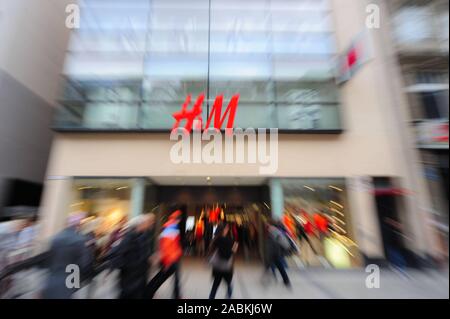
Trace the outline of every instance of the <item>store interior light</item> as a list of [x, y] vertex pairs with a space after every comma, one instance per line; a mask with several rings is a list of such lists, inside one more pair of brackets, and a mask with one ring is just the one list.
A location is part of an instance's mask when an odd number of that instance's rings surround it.
[[330, 206], [330, 210], [344, 217], [344, 214], [335, 208], [331, 207]]
[[337, 221], [341, 223], [343, 225], [347, 224], [346, 223], [337, 217], [335, 216], [332, 217], [332, 218]]
[[84, 202], [79, 202], [77, 203], [71, 204], [71, 207], [74, 207], [79, 206], [84, 204]]
[[303, 186], [303, 187], [312, 191], [315, 192], [315, 189], [306, 185]]
[[91, 186], [81, 186], [83, 187], [79, 187], [78, 190], [93, 189], [93, 187]]
[[351, 261], [349, 255], [351, 255], [344, 245], [341, 244], [335, 240], [329, 239], [324, 240], [324, 246], [325, 254], [330, 263], [336, 268], [340, 268], [343, 269], [351, 267]]
[[333, 185], [329, 185], [329, 188], [333, 189], [337, 191], [342, 192], [343, 190], [342, 189], [338, 187]]
[[121, 186], [123, 187], [119, 187], [114, 190], [120, 190], [130, 188], [127, 186]]
[[155, 211], [159, 206], [160, 205], [156, 205], [150, 212], [151, 213]]
[[348, 233], [342, 228], [335, 223], [332, 225], [337, 229], [344, 234]]
[[340, 208], [341, 209], [345, 208], [344, 207], [344, 206], [332, 200], [330, 200], [330, 204], [331, 203]]

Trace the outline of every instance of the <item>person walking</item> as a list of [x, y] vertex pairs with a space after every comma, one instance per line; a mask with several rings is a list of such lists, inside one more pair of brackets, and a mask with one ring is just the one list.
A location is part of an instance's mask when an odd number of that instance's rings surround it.
[[[68, 299], [72, 298], [73, 293], [77, 291], [87, 274], [90, 274], [92, 269], [94, 256], [90, 254], [90, 251], [87, 246], [87, 238], [78, 232], [81, 221], [85, 218], [83, 214], [77, 214], [69, 217], [68, 227], [59, 233], [52, 239], [50, 248], [46, 256], [45, 263], [48, 265], [49, 275], [41, 296], [45, 299]], [[80, 282], [73, 282], [73, 287], [67, 285], [67, 279], [70, 274], [65, 271], [68, 265], [74, 265], [78, 267], [78, 278]], [[73, 276], [74, 280], [77, 280], [77, 276]]]
[[233, 241], [230, 235], [230, 227], [227, 223], [223, 225], [221, 225], [216, 236], [211, 244], [209, 251], [209, 255], [213, 254], [210, 261], [212, 265], [212, 275], [214, 279], [211, 291], [208, 299], [214, 299], [218, 288], [223, 278], [227, 284], [227, 297], [231, 299], [232, 293], [233, 262], [233, 256], [237, 251], [238, 247], [238, 243]]
[[102, 268], [120, 269], [119, 283], [120, 287], [120, 299], [140, 299], [144, 297], [150, 265], [150, 258], [152, 254], [152, 245], [149, 240], [154, 224], [155, 215], [151, 214], [145, 214], [133, 218], [130, 222], [126, 233], [123, 238], [117, 246], [113, 246], [105, 259], [106, 265]]
[[267, 237], [266, 240], [266, 260], [265, 269], [263, 277], [267, 277], [266, 276], [270, 268], [273, 266], [278, 270], [283, 280], [285, 286], [289, 288], [291, 287], [291, 283], [284, 266], [283, 261], [285, 254], [291, 247], [290, 242], [283, 233], [277, 226], [277, 224], [273, 222], [269, 222], [266, 226]]
[[173, 299], [180, 299], [179, 274], [180, 262], [183, 252], [181, 241], [181, 236], [179, 226], [181, 215], [181, 210], [177, 209], [169, 216], [167, 221], [163, 226], [163, 230], [159, 238], [159, 253], [152, 258], [159, 259], [161, 267], [160, 271], [153, 277], [146, 287], [145, 298], [153, 298], [155, 293], [168, 278], [174, 275], [175, 282], [174, 280]]
[[[108, 254], [109, 251], [121, 241], [126, 233], [127, 228], [128, 224], [127, 216], [123, 216], [117, 224], [114, 229], [109, 236], [109, 238], [107, 243], [104, 248], [100, 250], [100, 255], [102, 256]], [[154, 220], [154, 217], [150, 217], [153, 218]]]

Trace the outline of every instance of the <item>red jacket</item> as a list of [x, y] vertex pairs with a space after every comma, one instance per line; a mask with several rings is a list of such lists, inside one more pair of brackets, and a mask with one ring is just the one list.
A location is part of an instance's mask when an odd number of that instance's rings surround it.
[[319, 214], [315, 213], [313, 217], [315, 225], [320, 232], [325, 233], [328, 231], [328, 220], [324, 217]]
[[180, 240], [180, 232], [178, 228], [178, 223], [174, 221], [171, 221], [167, 223], [166, 222], [165, 227], [160, 236], [159, 242], [160, 260], [162, 264], [166, 267], [168, 267], [175, 263], [179, 261], [183, 253]]

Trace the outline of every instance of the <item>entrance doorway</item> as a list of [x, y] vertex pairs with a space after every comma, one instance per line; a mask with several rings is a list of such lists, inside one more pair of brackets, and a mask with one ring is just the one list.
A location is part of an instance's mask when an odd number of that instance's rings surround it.
[[397, 267], [403, 268], [407, 266], [411, 266], [413, 263], [412, 257], [405, 245], [404, 236], [405, 227], [399, 213], [399, 194], [397, 189], [393, 187], [391, 178], [377, 177], [373, 179], [375, 189], [375, 199], [380, 227], [383, 243], [384, 251], [387, 261], [391, 264]]
[[158, 201], [160, 205], [160, 215], [158, 219], [161, 225], [170, 212], [170, 207], [176, 205], [182, 207], [183, 215], [180, 228], [185, 249], [185, 255], [195, 257], [204, 257], [219, 224], [223, 222], [229, 223], [231, 227], [231, 234], [239, 244], [237, 258], [246, 261], [260, 260], [263, 256], [263, 226], [264, 219], [270, 216], [270, 202], [269, 191], [267, 185], [255, 186], [199, 186], [192, 185], [188, 186], [157, 186]]

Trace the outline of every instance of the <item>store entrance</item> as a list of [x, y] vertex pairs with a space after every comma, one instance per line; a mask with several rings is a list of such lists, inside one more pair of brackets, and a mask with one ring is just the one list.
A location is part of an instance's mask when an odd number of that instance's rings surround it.
[[270, 215], [269, 205], [270, 204], [268, 186], [194, 186], [158, 186], [158, 198], [161, 206], [159, 219], [162, 223], [167, 214], [170, 214], [170, 208], [174, 205], [182, 207], [183, 216], [180, 228], [185, 249], [185, 255], [196, 258], [201, 258], [205, 256], [219, 223], [226, 222], [231, 225], [231, 234], [239, 244], [237, 255], [237, 260], [254, 261], [261, 260], [263, 252], [263, 239], [262, 226], [265, 218]]
[[405, 227], [400, 216], [398, 208], [400, 204], [398, 195], [392, 185], [391, 178], [375, 177], [373, 181], [375, 189], [375, 199], [380, 227], [386, 259], [391, 264], [398, 267], [403, 268], [407, 266], [413, 266], [414, 263], [411, 255], [405, 245], [404, 238]]

